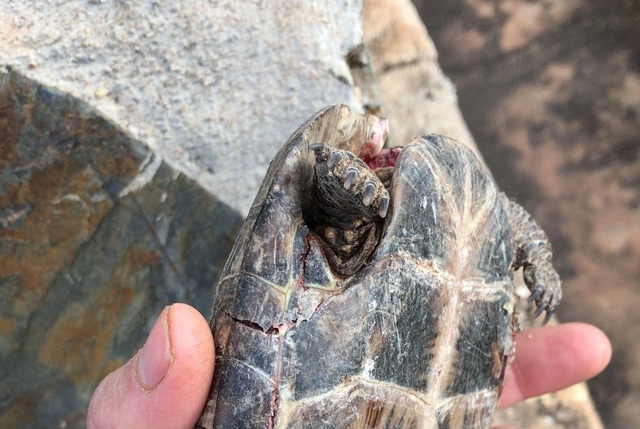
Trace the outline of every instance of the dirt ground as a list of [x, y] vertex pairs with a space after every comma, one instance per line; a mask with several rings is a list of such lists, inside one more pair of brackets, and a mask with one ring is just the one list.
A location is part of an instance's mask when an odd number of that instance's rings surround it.
[[554, 246], [555, 261], [564, 279], [564, 300], [558, 312], [559, 321], [584, 321], [601, 327], [612, 340], [614, 351], [612, 364], [588, 385], [607, 429], [637, 428], [640, 414], [640, 293], [640, 1], [578, 0], [451, 0], [444, 2], [414, 0], [438, 49], [440, 62], [445, 72], [457, 86], [460, 106], [481, 151], [501, 187], [529, 210], [548, 233]]

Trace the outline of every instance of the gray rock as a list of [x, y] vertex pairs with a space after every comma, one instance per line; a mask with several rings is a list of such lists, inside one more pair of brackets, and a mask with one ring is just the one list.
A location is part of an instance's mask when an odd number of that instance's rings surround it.
[[0, 427], [84, 427], [84, 411], [99, 380], [127, 359], [141, 346], [157, 315], [166, 304], [179, 301], [195, 303], [202, 312], [208, 315], [212, 289], [243, 219], [240, 215], [184, 175], [169, 167], [161, 158], [77, 99], [41, 85], [14, 72], [0, 73], [0, 330]]
[[345, 56], [362, 41], [362, 0], [347, 0], [340, 2], [299, 0], [288, 2], [186, 0], [179, 2], [105, 2], [93, 0], [57, 3], [26, 0], [18, 2], [0, 2], [0, 65], [10, 65], [27, 76], [69, 93], [91, 104], [134, 137], [147, 143], [173, 166], [193, 178], [232, 207], [246, 214], [269, 163], [282, 143], [307, 118], [322, 107], [339, 102], [359, 106], [351, 86], [351, 77]]

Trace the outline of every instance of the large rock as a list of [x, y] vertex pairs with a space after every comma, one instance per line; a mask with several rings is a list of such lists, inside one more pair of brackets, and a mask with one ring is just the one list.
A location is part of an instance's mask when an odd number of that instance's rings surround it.
[[362, 42], [361, 0], [348, 0], [341, 2], [300, 0], [283, 2], [190, 0], [178, 2], [117, 2], [88, 0], [58, 3], [24, 0], [18, 2], [0, 2], [0, 65], [11, 65], [29, 77], [55, 87], [91, 104], [134, 137], [148, 144], [172, 165], [195, 179], [206, 189], [237, 210], [246, 214], [269, 163], [281, 145], [301, 122], [324, 106], [340, 102], [359, 106], [351, 85], [351, 75], [345, 56]]
[[171, 168], [147, 147], [95, 113], [87, 104], [15, 73], [0, 73], [0, 330], [0, 427], [84, 427], [84, 410], [99, 379], [124, 362], [141, 346], [157, 315], [166, 304], [182, 300], [193, 303], [207, 315], [212, 288], [243, 218], [187, 177]]

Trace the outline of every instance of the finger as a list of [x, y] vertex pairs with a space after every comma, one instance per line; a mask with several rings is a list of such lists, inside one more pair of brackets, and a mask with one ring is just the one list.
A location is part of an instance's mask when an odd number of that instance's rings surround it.
[[507, 369], [503, 391], [498, 406], [503, 408], [524, 399], [562, 389], [595, 376], [605, 368], [611, 357], [611, 345], [604, 333], [594, 326], [578, 323], [569, 323], [551, 327], [539, 328], [523, 332], [516, 336], [516, 357]]
[[90, 404], [87, 417], [87, 429], [130, 428], [186, 428], [193, 428], [201, 412], [209, 392], [213, 373], [214, 351], [212, 336], [208, 324], [198, 311], [186, 304], [175, 304], [162, 311], [144, 346], [129, 362], [106, 377], [96, 390]]

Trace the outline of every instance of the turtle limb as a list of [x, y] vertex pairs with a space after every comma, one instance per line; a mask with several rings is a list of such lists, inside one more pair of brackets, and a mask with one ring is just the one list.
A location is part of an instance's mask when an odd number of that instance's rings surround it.
[[538, 317], [542, 312], [547, 311], [542, 324], [546, 324], [554, 312], [562, 297], [561, 282], [558, 274], [552, 264], [552, 252], [551, 245], [545, 233], [537, 224], [528, 212], [513, 200], [509, 200], [506, 196], [502, 195], [503, 199], [507, 201], [510, 225], [513, 236], [513, 241], [516, 251], [516, 258], [513, 264], [514, 271], [522, 266], [524, 281], [531, 293], [528, 299], [529, 302], [535, 302], [534, 318]]
[[304, 206], [305, 220], [311, 229], [322, 239], [328, 259], [336, 272], [343, 275], [350, 275], [356, 272], [365, 262], [377, 244], [381, 229], [381, 221], [387, 214], [389, 203], [389, 194], [378, 177], [364, 162], [351, 152], [331, 147], [323, 143], [309, 145], [315, 156], [314, 176]]
[[330, 205], [336, 207], [342, 212], [346, 210], [359, 216], [373, 218], [377, 216], [384, 218], [387, 214], [389, 199], [388, 192], [378, 176], [359, 158], [350, 151], [336, 149], [322, 143], [311, 144], [316, 158], [315, 171], [315, 185]]

